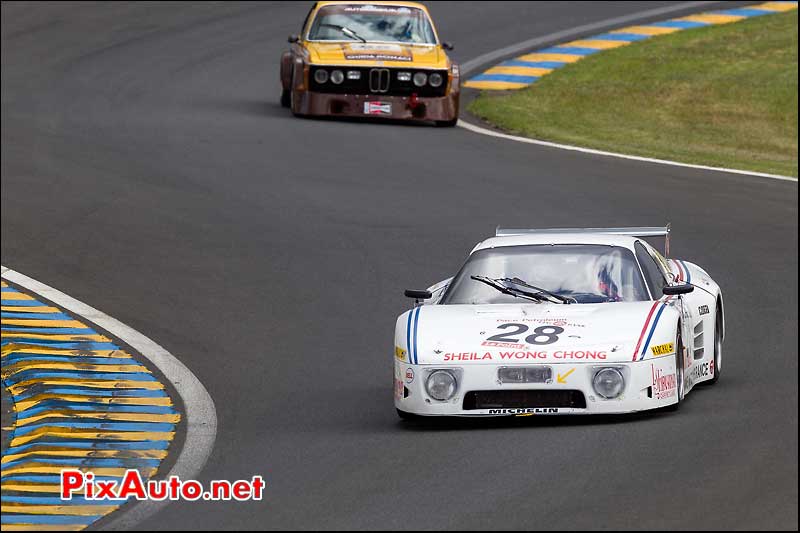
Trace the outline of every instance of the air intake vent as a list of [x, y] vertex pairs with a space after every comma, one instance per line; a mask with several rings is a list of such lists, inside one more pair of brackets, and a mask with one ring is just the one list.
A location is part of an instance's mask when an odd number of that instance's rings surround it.
[[704, 331], [703, 322], [701, 321], [694, 327], [694, 347], [701, 347], [694, 350], [694, 359], [702, 359], [704, 355], [704, 351], [703, 347], [704, 341]]
[[561, 408], [586, 408], [586, 401], [582, 392], [575, 390], [497, 390], [493, 391], [470, 391], [464, 396], [463, 410], [472, 410], [502, 408], [544, 408], [548, 407]]

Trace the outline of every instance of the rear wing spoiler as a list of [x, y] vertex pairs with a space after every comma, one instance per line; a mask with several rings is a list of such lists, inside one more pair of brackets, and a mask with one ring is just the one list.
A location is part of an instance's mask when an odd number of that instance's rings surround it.
[[507, 228], [497, 227], [495, 234], [496, 237], [532, 234], [603, 234], [620, 235], [638, 237], [665, 237], [665, 257], [669, 257], [669, 248], [671, 225], [669, 224], [663, 227], [627, 227], [605, 228], [561, 228], [529, 229]]

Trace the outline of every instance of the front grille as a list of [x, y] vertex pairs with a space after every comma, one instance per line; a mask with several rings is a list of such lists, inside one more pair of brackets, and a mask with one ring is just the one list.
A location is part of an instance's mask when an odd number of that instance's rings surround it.
[[373, 93], [388, 93], [390, 86], [390, 73], [389, 69], [381, 68], [377, 68], [369, 70], [369, 90]]
[[[381, 68], [359, 67], [319, 67], [313, 66], [309, 73], [310, 90], [314, 92], [333, 94], [348, 94], [386, 96], [408, 96], [415, 94], [420, 97], [440, 97], [445, 96], [447, 89], [447, 70], [431, 70], [407, 68]], [[412, 81], [402, 81], [397, 78], [397, 72], [410, 72], [412, 76], [416, 72], [424, 72], [429, 75], [434, 72], [439, 72], [445, 80], [440, 87], [432, 87], [427, 84], [422, 87], [416, 87]], [[344, 81], [338, 85], [329, 80], [321, 85], [314, 80], [314, 74], [319, 68], [323, 68], [330, 73], [334, 70], [341, 70], [345, 75]], [[361, 79], [355, 80], [347, 79], [347, 71], [358, 71]]]
[[471, 391], [465, 394], [463, 405], [463, 410], [470, 410], [504, 408], [586, 408], [586, 401], [582, 392], [577, 390], [493, 390], [491, 391]]

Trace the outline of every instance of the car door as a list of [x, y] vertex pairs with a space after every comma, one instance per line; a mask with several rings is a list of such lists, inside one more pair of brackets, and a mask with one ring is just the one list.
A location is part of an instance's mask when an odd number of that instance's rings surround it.
[[[672, 284], [674, 279], [665, 260], [648, 243], [638, 240], [635, 244], [635, 252], [653, 300], [663, 298], [663, 287]], [[695, 318], [692, 313], [690, 300], [692, 293], [676, 297], [670, 298], [668, 305], [677, 308], [681, 315], [681, 331], [684, 348], [684, 369], [688, 372], [693, 363], [694, 343], [694, 336]]]
[[[686, 389], [689, 390], [694, 384], [699, 379], [713, 374], [713, 368], [708, 367], [713, 359], [713, 318], [710, 313], [714, 305], [714, 297], [702, 290], [696, 290], [680, 297], [681, 312], [683, 319], [683, 335], [686, 352], [685, 365], [687, 378]], [[669, 279], [675, 279], [666, 259], [649, 245], [647, 248], [656, 263]]]
[[[686, 320], [691, 323], [691, 329], [684, 335], [689, 335], [691, 339], [690, 359], [687, 363], [687, 390], [691, 388], [698, 380], [705, 380], [714, 376], [714, 329], [716, 325], [716, 295], [703, 288], [703, 276], [699, 276], [696, 269], [685, 261], [672, 259], [673, 263], [681, 262], [681, 268], [688, 273], [690, 269], [694, 269], [690, 276], [686, 276], [690, 280], [697, 280], [693, 285], [697, 288], [692, 292], [683, 296]], [[662, 266], [669, 270], [669, 264], [657, 251], [652, 252]]]

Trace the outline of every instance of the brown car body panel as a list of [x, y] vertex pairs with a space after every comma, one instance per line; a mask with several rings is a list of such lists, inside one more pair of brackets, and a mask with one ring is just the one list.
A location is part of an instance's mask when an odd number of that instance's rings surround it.
[[[336, 116], [382, 118], [402, 120], [448, 122], [457, 119], [459, 107], [459, 91], [452, 91], [442, 97], [418, 97], [413, 104], [411, 97], [401, 96], [391, 96], [364, 94], [332, 94], [307, 91], [295, 91], [292, 96], [292, 111], [298, 115], [321, 116]], [[391, 105], [391, 113], [371, 114], [364, 112], [364, 104], [370, 102]]]

